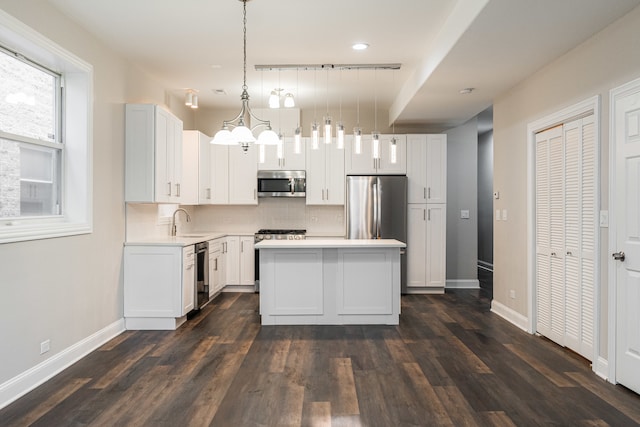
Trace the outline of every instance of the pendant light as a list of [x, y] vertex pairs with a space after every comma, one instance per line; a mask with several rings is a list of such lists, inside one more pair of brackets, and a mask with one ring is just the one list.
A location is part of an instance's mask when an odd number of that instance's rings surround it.
[[314, 68], [314, 120], [312, 123], [311, 127], [312, 149], [316, 150], [319, 149], [319, 127], [318, 123], [316, 119], [317, 115], [316, 92], [316, 83], [317, 81], [316, 76], [317, 72]]
[[[300, 114], [298, 114], [298, 121], [297, 126], [294, 133], [294, 154], [301, 154], [302, 138], [302, 130], [300, 126], [299, 120]], [[297, 96], [300, 96], [299, 87], [299, 70], [296, 70], [296, 90]]]
[[[395, 119], [392, 123], [392, 135], [393, 135], [390, 141], [390, 151], [389, 155], [391, 164], [396, 164], [397, 162], [397, 140], [395, 136]], [[392, 75], [393, 83], [393, 87], [395, 87], [395, 70], [394, 70]]]
[[358, 85], [357, 104], [357, 119], [356, 126], [354, 129], [354, 150], [356, 154], [361, 154], [362, 148], [362, 129], [360, 128], [359, 117], [359, 111], [360, 113], [359, 106], [360, 97], [359, 84], [359, 70], [357, 70], [357, 81]]
[[342, 69], [340, 69], [340, 80], [339, 84], [340, 88], [339, 103], [339, 120], [336, 126], [336, 130], [337, 148], [340, 149], [344, 149], [344, 143], [345, 131], [342, 119]]
[[[270, 121], [259, 119], [251, 110], [249, 103], [249, 97], [247, 83], [247, 48], [246, 25], [247, 21], [246, 14], [246, 4], [248, 0], [240, 0], [243, 4], [243, 83], [241, 95], [241, 109], [238, 115], [233, 119], [223, 121], [222, 129], [216, 133], [211, 143], [223, 145], [233, 145], [240, 144], [246, 153], [250, 145], [254, 143], [265, 144], [272, 144], [277, 143], [277, 134], [271, 130]], [[251, 131], [261, 126], [266, 127], [257, 140]], [[249, 129], [244, 121], [252, 118], [258, 123]], [[230, 126], [233, 130], [229, 131]]]
[[332, 122], [331, 118], [329, 114], [329, 70], [327, 67], [326, 76], [326, 101], [327, 111], [326, 115], [324, 119], [324, 144], [331, 144], [332, 134]]
[[372, 153], [373, 159], [380, 159], [380, 137], [379, 133], [377, 129], [377, 70], [374, 70], [374, 130], [372, 133]]

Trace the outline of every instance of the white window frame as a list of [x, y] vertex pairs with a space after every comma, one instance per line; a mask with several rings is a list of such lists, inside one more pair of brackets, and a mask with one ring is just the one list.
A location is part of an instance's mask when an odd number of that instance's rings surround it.
[[7, 13], [0, 9], [0, 44], [27, 57], [32, 61], [61, 74], [65, 93], [62, 116], [63, 141], [65, 145], [62, 156], [61, 186], [62, 212], [60, 216], [40, 217], [25, 217], [0, 220], [0, 244], [21, 241], [43, 239], [91, 233], [93, 229], [92, 218], [92, 205], [93, 87], [93, 67]]

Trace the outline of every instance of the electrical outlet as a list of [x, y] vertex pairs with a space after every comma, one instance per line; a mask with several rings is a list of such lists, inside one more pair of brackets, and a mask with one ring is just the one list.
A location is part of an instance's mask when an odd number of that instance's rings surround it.
[[460, 218], [463, 219], [469, 219], [470, 217], [470, 211], [468, 210], [461, 210], [460, 213]]
[[500, 194], [499, 191], [495, 191], [493, 194], [494, 199], [496, 199], [496, 200], [500, 198]]
[[50, 349], [50, 340], [48, 339], [40, 343], [40, 354], [43, 354], [49, 351]]
[[511, 299], [515, 299], [516, 298], [516, 294], [515, 290], [511, 289], [513, 290], [510, 290], [509, 295]]

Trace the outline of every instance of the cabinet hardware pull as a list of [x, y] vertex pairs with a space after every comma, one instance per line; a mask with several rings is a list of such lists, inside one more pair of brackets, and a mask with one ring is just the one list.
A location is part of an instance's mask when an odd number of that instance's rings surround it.
[[256, 200], [257, 195], [257, 191], [254, 187], [254, 200]]
[[167, 189], [167, 195], [170, 196], [171, 196], [171, 182], [168, 182], [167, 185], [168, 186]]
[[207, 188], [207, 197], [205, 198], [210, 199], [211, 199], [211, 188]]
[[176, 186], [176, 196], [179, 197], [180, 197], [180, 183], [177, 183]]
[[425, 199], [427, 198], [426, 191], [427, 191], [425, 186], [424, 188], [423, 186], [423, 199], [427, 200]]
[[423, 209], [423, 220], [426, 220], [426, 209]]
[[427, 194], [427, 198], [430, 199], [431, 199], [431, 189], [432, 188], [428, 187]]
[[431, 219], [431, 214], [430, 216], [431, 210], [432, 209], [428, 209], [428, 221], [432, 220]]
[[218, 269], [218, 258], [215, 258], [214, 269], [216, 272]]
[[327, 187], [326, 192], [326, 199], [328, 202], [329, 198], [329, 190]]
[[623, 262], [625, 259], [625, 253], [622, 251], [611, 254], [614, 260], [617, 260]]

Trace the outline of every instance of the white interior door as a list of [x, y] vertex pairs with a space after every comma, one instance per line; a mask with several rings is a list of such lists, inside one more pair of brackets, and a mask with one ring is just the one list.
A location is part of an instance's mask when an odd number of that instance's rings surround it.
[[640, 80], [636, 80], [619, 91], [614, 89], [612, 104], [614, 109], [613, 140], [615, 147], [615, 223], [616, 230], [615, 235], [616, 249], [624, 253], [624, 259], [615, 262], [615, 270], [616, 288], [616, 381], [640, 394]]

